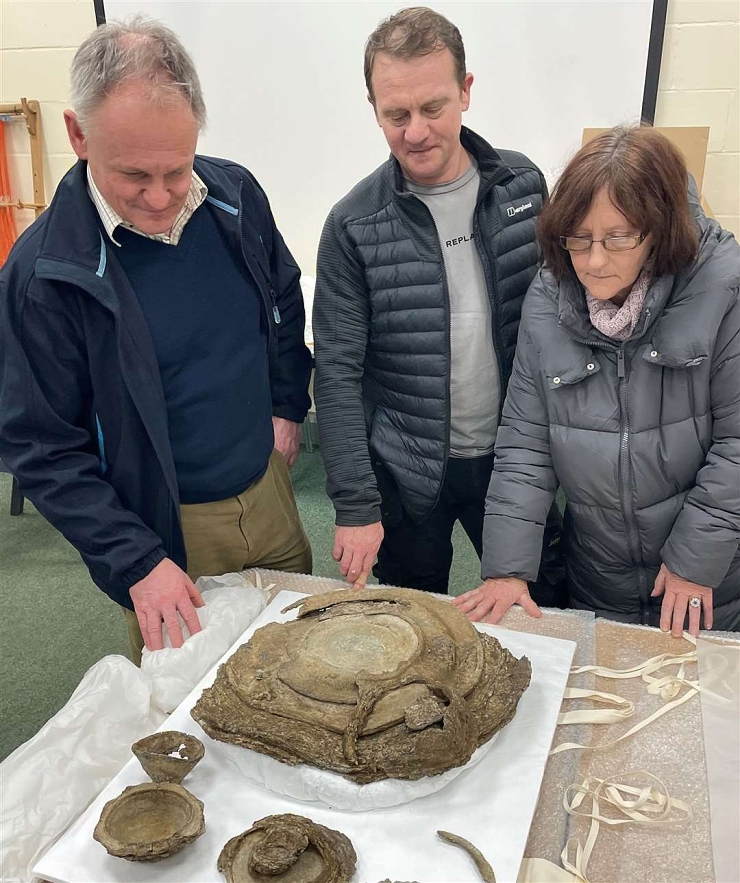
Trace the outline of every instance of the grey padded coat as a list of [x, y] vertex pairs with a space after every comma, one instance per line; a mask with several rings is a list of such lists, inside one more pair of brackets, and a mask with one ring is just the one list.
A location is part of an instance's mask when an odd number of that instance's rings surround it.
[[697, 260], [681, 274], [656, 278], [649, 290], [635, 334], [622, 344], [597, 332], [589, 320], [582, 287], [575, 281], [556, 282], [550, 271], [541, 270], [530, 288], [523, 309], [516, 356], [497, 440], [495, 468], [489, 489], [484, 530], [483, 577], [514, 575], [529, 580], [537, 573], [543, 524], [559, 482], [567, 499], [565, 526], [567, 567], [572, 604], [621, 621], [658, 624], [661, 598], [649, 598], [661, 563], [683, 578], [714, 588], [715, 629], [740, 629], [740, 248], [732, 235], [697, 210], [701, 239]]

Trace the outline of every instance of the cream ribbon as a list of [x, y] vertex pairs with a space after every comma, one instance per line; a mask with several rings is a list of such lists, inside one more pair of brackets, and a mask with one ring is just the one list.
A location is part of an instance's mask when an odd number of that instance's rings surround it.
[[[591, 776], [587, 777], [581, 785], [573, 784], [566, 789], [563, 800], [564, 807], [570, 815], [591, 818], [591, 823], [584, 846], [578, 838], [569, 838], [561, 854], [562, 866], [579, 880], [588, 883], [587, 868], [601, 825], [618, 826], [633, 823], [644, 825], [663, 826], [689, 820], [692, 814], [689, 804], [671, 797], [663, 783], [653, 774], [643, 770], [624, 773], [621, 778], [641, 776], [650, 781], [637, 787], [628, 785], [616, 778], [601, 779]], [[619, 813], [617, 817], [606, 815], [602, 810], [602, 803]], [[579, 809], [586, 798], [591, 798], [591, 810]], [[571, 861], [570, 854], [575, 846], [575, 856]]]
[[[571, 675], [589, 672], [601, 677], [616, 679], [628, 679], [641, 678], [647, 685], [647, 694], [658, 695], [666, 702], [664, 706], [614, 740], [605, 743], [589, 746], [571, 742], [562, 743], [551, 750], [550, 756], [569, 750], [599, 750], [613, 746], [642, 729], [672, 709], [684, 703], [699, 693], [699, 680], [687, 680], [685, 673], [685, 664], [697, 662], [696, 640], [685, 631], [683, 636], [694, 648], [683, 654], [661, 654], [625, 670], [615, 670], [596, 665], [590, 665], [571, 668]], [[589, 698], [603, 704], [609, 704], [613, 708], [580, 710], [561, 713], [558, 718], [558, 724], [582, 723], [612, 723], [625, 720], [635, 713], [634, 703], [615, 694], [569, 687], [564, 692], [564, 699]], [[672, 665], [678, 665], [680, 669], [673, 675], [653, 676], [655, 672]], [[683, 695], [678, 696], [683, 687], [687, 688]]]
[[246, 574], [251, 571], [244, 571], [243, 574], [246, 583], [262, 592], [269, 603], [270, 598], [270, 594], [276, 587], [276, 583], [270, 583], [265, 586], [263, 584], [262, 577], [258, 569], [255, 568], [251, 570], [252, 579], [251, 583]]
[[623, 721], [634, 715], [635, 711], [635, 706], [633, 702], [615, 694], [572, 687], [568, 687], [564, 690], [563, 699], [570, 699], [586, 698], [602, 704], [612, 705], [612, 708], [598, 709], [583, 709], [560, 713], [557, 720], [557, 724], [612, 723]]
[[[599, 779], [590, 775], [580, 784], [574, 783], [565, 790], [563, 806], [570, 815], [591, 818], [591, 824], [584, 844], [577, 838], [569, 838], [561, 854], [562, 868], [544, 859], [525, 858], [520, 868], [516, 883], [589, 883], [587, 876], [588, 864], [602, 824], [617, 826], [634, 823], [643, 825], [662, 826], [685, 821], [691, 818], [691, 808], [686, 802], [670, 797], [664, 784], [652, 774], [646, 771], [624, 772], [620, 778]], [[627, 784], [622, 779], [643, 777], [637, 787]], [[590, 811], [580, 807], [588, 797], [591, 801]], [[604, 813], [608, 806], [617, 816]]]
[[583, 883], [577, 877], [546, 859], [525, 857], [522, 861], [517, 877], [517, 883]]

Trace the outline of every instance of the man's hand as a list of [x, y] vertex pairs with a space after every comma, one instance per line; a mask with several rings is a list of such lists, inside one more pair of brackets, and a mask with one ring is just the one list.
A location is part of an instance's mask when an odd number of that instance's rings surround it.
[[526, 612], [537, 618], [542, 616], [540, 609], [530, 596], [526, 581], [514, 577], [506, 578], [486, 579], [482, 585], [453, 599], [453, 604], [473, 622], [482, 621], [493, 623], [499, 622], [508, 609], [514, 604], [520, 604]]
[[[711, 588], [693, 583], [678, 576], [662, 564], [650, 596], [655, 597], [664, 593], [661, 609], [660, 628], [665, 632], [670, 630], [673, 637], [678, 638], [682, 637], [687, 608], [689, 615], [689, 632], [693, 637], [698, 637], [702, 607], [704, 612], [704, 625], [706, 629], [711, 629], [713, 622], [713, 597]], [[694, 607], [689, 604], [690, 598], [700, 598], [700, 604]]]
[[204, 602], [201, 595], [187, 575], [170, 558], [165, 558], [143, 579], [131, 587], [130, 592], [139, 624], [146, 646], [149, 650], [163, 650], [162, 619], [169, 634], [173, 648], [180, 648], [183, 643], [183, 637], [177, 614], [181, 616], [187, 626], [191, 636], [202, 630], [195, 607], [204, 607]]
[[335, 537], [332, 555], [335, 561], [340, 561], [340, 572], [354, 588], [361, 590], [365, 588], [366, 583], [376, 559], [377, 553], [383, 538], [384, 532], [381, 521], [363, 526], [337, 526], [335, 530]]
[[289, 468], [294, 465], [298, 457], [302, 432], [302, 428], [301, 424], [282, 418], [273, 416], [272, 419], [274, 434], [274, 448], [278, 450], [283, 456]]

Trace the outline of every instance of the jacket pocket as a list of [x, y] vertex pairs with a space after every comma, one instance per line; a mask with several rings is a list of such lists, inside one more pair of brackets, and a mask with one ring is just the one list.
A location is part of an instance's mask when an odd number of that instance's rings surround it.
[[597, 374], [601, 371], [601, 367], [598, 361], [592, 357], [574, 365], [564, 366], [562, 370], [552, 369], [554, 370], [543, 369], [546, 386], [551, 390], [556, 390], [564, 386], [568, 386], [581, 382], [589, 377]]
[[641, 358], [648, 363], [674, 369], [688, 369], [696, 367], [704, 362], [708, 358], [708, 354], [699, 352], [690, 355], [686, 353], [682, 354], [673, 353], [660, 349], [657, 344], [650, 342], [641, 348]]

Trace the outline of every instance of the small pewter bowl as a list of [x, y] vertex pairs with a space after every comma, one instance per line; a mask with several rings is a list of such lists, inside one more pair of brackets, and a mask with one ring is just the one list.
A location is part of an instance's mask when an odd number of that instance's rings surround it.
[[118, 797], [106, 803], [93, 835], [95, 840], [102, 844], [110, 855], [132, 861], [158, 861], [174, 854], [205, 832], [205, 822], [202, 803], [179, 784], [165, 783], [146, 783], [127, 787]]
[[203, 743], [194, 736], [178, 731], [163, 731], [148, 736], [134, 743], [131, 748], [144, 770], [155, 783], [167, 782], [179, 784], [204, 756], [205, 750]]

